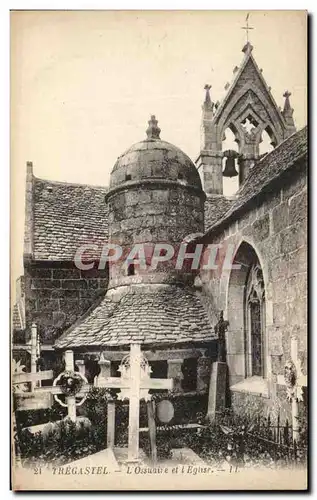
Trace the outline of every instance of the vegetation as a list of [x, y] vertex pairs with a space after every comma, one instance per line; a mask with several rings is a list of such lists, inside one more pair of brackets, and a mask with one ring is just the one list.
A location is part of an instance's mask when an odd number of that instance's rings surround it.
[[28, 430], [19, 431], [16, 436], [16, 444], [19, 443], [20, 452], [23, 465], [31, 465], [35, 462], [38, 464], [53, 463], [57, 465], [61, 465], [99, 451], [105, 447], [105, 433], [99, 428], [94, 428], [88, 427], [82, 422], [78, 425], [67, 419], [59, 422], [55, 423], [53, 428], [46, 433], [38, 432], [33, 434]]
[[[219, 465], [226, 461], [235, 467], [278, 467], [296, 463], [305, 464], [307, 457], [307, 427], [305, 415], [301, 414], [299, 422], [301, 433], [297, 443], [293, 443], [291, 428], [287, 424], [282, 426], [277, 418], [265, 417], [262, 403], [255, 404], [254, 399], [246, 400], [239, 414], [229, 410], [219, 415], [213, 423], [206, 422], [204, 418], [205, 412], [197, 412], [197, 397], [179, 397], [174, 394], [164, 394], [156, 400], [168, 397], [173, 400], [175, 416], [171, 422], [164, 426], [157, 422], [160, 427], [157, 431], [157, 448], [159, 460], [165, 460], [171, 457], [171, 449], [189, 447], [210, 465]], [[117, 391], [95, 388], [90, 391], [81, 411], [90, 421], [92, 426], [87, 426], [84, 422], [74, 423], [67, 419], [56, 422], [65, 416], [65, 410], [56, 404], [49, 410], [17, 412], [17, 438], [23, 463], [29, 464], [33, 462], [50, 462], [59, 465], [91, 454], [105, 448], [107, 428], [107, 405], [109, 400], [116, 399]], [[128, 446], [128, 402], [116, 401], [116, 447]], [[56, 423], [45, 433], [40, 432], [33, 434], [24, 427], [50, 421]], [[148, 433], [143, 431], [140, 435], [140, 447], [150, 456], [150, 445]], [[205, 425], [192, 429], [182, 428], [178, 425], [187, 421], [192, 414], [195, 407], [196, 412], [191, 420]], [[140, 425], [147, 428], [147, 412], [146, 403], [142, 401], [140, 407]]]

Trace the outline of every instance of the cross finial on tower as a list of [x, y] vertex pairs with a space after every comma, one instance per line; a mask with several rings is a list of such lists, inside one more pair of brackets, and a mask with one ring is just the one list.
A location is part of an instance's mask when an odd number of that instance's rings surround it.
[[288, 90], [284, 92], [283, 96], [285, 99], [282, 114], [290, 131], [294, 132], [296, 129], [293, 117], [293, 110], [290, 103], [290, 98], [291, 94]]
[[291, 108], [289, 96], [290, 98], [291, 94], [288, 90], [284, 92], [283, 96], [285, 99], [284, 105], [283, 114], [288, 113], [288, 114], [292, 111]]
[[148, 125], [149, 125], [146, 131], [147, 137], [149, 139], [160, 139], [160, 135], [161, 129], [157, 126], [158, 122], [156, 119], [155, 115], [151, 115], [151, 119], [148, 121]]
[[290, 104], [290, 99], [288, 98], [292, 95], [291, 94], [287, 89], [283, 95], [283, 96], [285, 99], [283, 111], [284, 116], [287, 115], [292, 114], [293, 111]]
[[254, 28], [249, 26], [249, 17], [250, 13], [248, 13], [245, 20], [246, 22], [246, 26], [240, 28], [243, 29], [246, 31], [246, 42], [248, 45], [249, 41], [249, 30], [253, 30]]
[[206, 92], [205, 99], [203, 107], [206, 111], [211, 110], [211, 112], [213, 108], [213, 104], [211, 100], [210, 93], [211, 85], [209, 84], [205, 84], [204, 89]]

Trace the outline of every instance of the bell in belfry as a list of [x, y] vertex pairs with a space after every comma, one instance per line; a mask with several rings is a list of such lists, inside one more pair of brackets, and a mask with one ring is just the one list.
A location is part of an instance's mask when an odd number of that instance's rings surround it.
[[225, 170], [224, 168], [223, 175], [225, 177], [230, 177], [230, 178], [238, 175], [238, 173], [235, 167], [235, 156], [231, 155], [228, 155], [226, 159]]

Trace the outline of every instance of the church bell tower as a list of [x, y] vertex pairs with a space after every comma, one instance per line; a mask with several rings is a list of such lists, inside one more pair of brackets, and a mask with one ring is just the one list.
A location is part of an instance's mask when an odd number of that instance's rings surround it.
[[[262, 135], [264, 131], [269, 135], [272, 147], [275, 147], [296, 131], [293, 114], [289, 98], [291, 94], [287, 90], [284, 94], [285, 101], [283, 110], [278, 107], [260, 69], [253, 56], [253, 47], [248, 40], [243, 49], [244, 56], [241, 66], [234, 69], [234, 78], [232, 83], [225, 86], [227, 93], [221, 103], [213, 103], [210, 94], [211, 85], [205, 85], [205, 99], [202, 106], [202, 141], [200, 154], [196, 163], [197, 167], [201, 171], [204, 190], [208, 196], [223, 196], [223, 177], [233, 177], [239, 174], [239, 187], [243, 184], [253, 166], [260, 168], [255, 165], [260, 156], [259, 146], [262, 141]], [[223, 151], [223, 143], [227, 129], [231, 129], [238, 147], [238, 151], [230, 150]]]

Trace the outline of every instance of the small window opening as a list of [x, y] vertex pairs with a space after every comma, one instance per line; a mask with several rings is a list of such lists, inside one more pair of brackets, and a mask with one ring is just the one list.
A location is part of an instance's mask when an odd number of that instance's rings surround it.
[[88, 383], [93, 384], [94, 382], [95, 377], [99, 375], [100, 373], [100, 367], [98, 361], [98, 360], [87, 358], [85, 360], [85, 375], [88, 381]]
[[119, 361], [113, 361], [112, 363], [111, 361], [110, 369], [111, 377], [119, 377], [121, 376], [121, 372], [119, 371], [120, 363]]
[[186, 392], [195, 391], [197, 387], [197, 359], [195, 358], [191, 358], [187, 359], [184, 359], [182, 367], [183, 378], [182, 383], [182, 388], [184, 392]]
[[135, 268], [134, 264], [129, 264], [128, 267], [128, 276], [132, 276], [135, 275]]
[[159, 361], [152, 361], [150, 362], [150, 366], [152, 370], [150, 376], [152, 378], [163, 378], [163, 379], [167, 378], [168, 372], [168, 365], [166, 360], [161, 360]]
[[182, 180], [184, 178], [183, 174], [179, 173], [178, 175], [178, 179]]
[[130, 181], [131, 179], [131, 174], [126, 174], [125, 179], [126, 181]]

